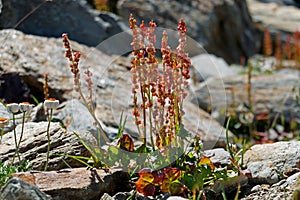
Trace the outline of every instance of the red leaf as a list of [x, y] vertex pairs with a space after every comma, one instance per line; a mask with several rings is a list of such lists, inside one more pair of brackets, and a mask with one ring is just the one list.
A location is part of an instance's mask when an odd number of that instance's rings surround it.
[[162, 172], [158, 171], [153, 171], [152, 174], [154, 177], [154, 179], [153, 184], [158, 185], [162, 183], [164, 178], [164, 174]]
[[150, 184], [146, 185], [146, 186], [143, 191], [143, 194], [146, 196], [154, 196], [156, 191], [156, 189], [154, 185], [153, 184]]
[[168, 181], [164, 181], [160, 187], [162, 192], [165, 193], [169, 193], [170, 192], [169, 189], [170, 182]]
[[137, 192], [141, 193], [146, 196], [153, 196], [155, 192], [155, 186], [152, 184], [144, 180], [140, 177], [136, 183], [135, 182]]
[[169, 181], [167, 182], [171, 182], [177, 180], [179, 177], [180, 179], [181, 173], [181, 171], [177, 168], [164, 168], [164, 175], [165, 175], [164, 179], [167, 180]]
[[119, 140], [118, 143], [118, 147], [122, 149], [127, 151], [132, 152], [134, 151], [134, 143], [132, 138], [127, 134], [123, 134]]
[[152, 183], [154, 181], [154, 177], [152, 173], [153, 172], [152, 169], [148, 168], [143, 168], [143, 169], [139, 171], [139, 173], [140, 179], [141, 179], [147, 182]]

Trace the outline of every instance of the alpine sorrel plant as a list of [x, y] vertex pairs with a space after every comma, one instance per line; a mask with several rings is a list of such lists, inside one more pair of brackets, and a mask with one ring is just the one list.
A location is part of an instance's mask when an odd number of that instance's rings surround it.
[[87, 82], [89, 92], [89, 96], [87, 97], [83, 94], [81, 86], [80, 75], [79, 66], [80, 56], [81, 56], [80, 52], [73, 52], [70, 45], [69, 41], [68, 36], [65, 32], [64, 34], [62, 34], [64, 46], [66, 50], [65, 52], [65, 56], [70, 62], [70, 69], [74, 76], [74, 85], [76, 90], [79, 94], [81, 99], [86, 107], [93, 118], [95, 122], [98, 127], [98, 145], [100, 146], [101, 142], [100, 140], [100, 136], [104, 137], [105, 142], [109, 142], [109, 139], [102, 127], [99, 120], [97, 119], [92, 101], [92, 85], [93, 83], [91, 77], [92, 77], [92, 73], [88, 69], [84, 72], [86, 75], [85, 81]]
[[[190, 77], [189, 72], [189, 68], [191, 64], [190, 59], [184, 49], [186, 44], [186, 25], [182, 18], [178, 24], [179, 44], [174, 51], [168, 45], [168, 36], [166, 31], [164, 31], [161, 43], [162, 69], [159, 69], [159, 62], [156, 56], [156, 50], [154, 45], [156, 41], [155, 29], [156, 23], [150, 20], [148, 28], [143, 21], [138, 28], [135, 18], [130, 14], [129, 22], [132, 30], [133, 38], [131, 45], [133, 49], [132, 53], [133, 57], [131, 61], [131, 68], [133, 88], [132, 90], [133, 96], [133, 115], [144, 146], [147, 144], [147, 133], [149, 133], [151, 145], [153, 150], [162, 148], [172, 143], [176, 145], [175, 138], [180, 129], [182, 123], [183, 109], [183, 101], [187, 94], [184, 90], [188, 83], [187, 81]], [[156, 137], [156, 141], [154, 145], [154, 134]], [[140, 102], [137, 100], [140, 96]]]

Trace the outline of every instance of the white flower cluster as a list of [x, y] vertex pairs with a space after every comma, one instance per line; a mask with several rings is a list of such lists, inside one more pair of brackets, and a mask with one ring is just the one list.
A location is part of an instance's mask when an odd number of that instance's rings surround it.
[[14, 103], [7, 104], [7, 108], [8, 112], [15, 114], [16, 113], [20, 111], [21, 112], [29, 112], [27, 113], [31, 112], [32, 108], [33, 108], [33, 104], [31, 104], [27, 102], [22, 102], [24, 103], [18, 103], [20, 104]]
[[46, 99], [44, 102], [44, 104], [45, 108], [50, 109], [56, 109], [57, 108], [59, 104], [59, 100], [57, 100], [53, 98], [48, 98], [50, 99]]

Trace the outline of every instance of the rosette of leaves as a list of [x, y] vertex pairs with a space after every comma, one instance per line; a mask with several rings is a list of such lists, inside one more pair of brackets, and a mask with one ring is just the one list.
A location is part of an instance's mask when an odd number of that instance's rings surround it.
[[159, 194], [159, 192], [165, 193], [169, 193], [171, 195], [183, 195], [185, 194], [187, 190], [186, 186], [179, 181], [180, 178], [182, 174], [181, 170], [177, 168], [163, 168], [165, 169], [159, 171], [157, 170], [153, 170], [149, 168], [145, 168], [139, 171], [139, 178], [137, 182], [135, 183], [136, 187], [136, 190], [146, 196], [154, 196], [158, 194]]

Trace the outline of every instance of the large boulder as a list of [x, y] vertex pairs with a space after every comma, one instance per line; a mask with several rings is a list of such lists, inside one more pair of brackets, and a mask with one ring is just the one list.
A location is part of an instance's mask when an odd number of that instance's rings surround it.
[[[51, 141], [51, 146], [48, 169], [51, 170], [58, 170], [66, 167], [65, 161], [69, 165], [73, 167], [79, 167], [85, 166], [72, 158], [64, 158], [64, 156], [57, 156], [59, 155], [90, 156], [90, 154], [80, 142], [74, 134], [70, 132], [69, 133], [58, 124], [60, 123], [51, 123], [49, 130], [50, 137]], [[44, 170], [46, 160], [47, 148], [47, 131], [48, 122], [41, 122], [37, 123], [29, 122], [25, 123], [22, 141], [20, 144], [20, 150], [19, 152], [21, 160], [29, 160], [32, 165], [32, 170]], [[2, 162], [11, 163], [16, 150], [14, 140], [14, 132], [12, 131], [3, 135], [2, 141], [0, 147], [0, 154]], [[87, 142], [90, 144], [95, 144], [96, 140], [89, 132], [79, 132], [78, 134]], [[16, 127], [16, 131], [17, 139], [19, 140], [22, 130], [22, 126], [21, 124]], [[17, 156], [14, 161], [15, 165], [18, 161]]]
[[247, 166], [247, 169], [251, 171], [252, 176], [251, 181], [254, 184], [264, 184], [262, 183], [272, 184], [276, 183], [286, 177], [291, 175], [288, 173], [292, 173], [292, 170], [298, 168], [299, 172], [300, 162], [299, 163], [300, 155], [300, 151], [299, 147], [300, 143], [299, 141], [292, 141], [288, 142], [279, 142], [271, 144], [267, 144], [257, 145], [252, 146], [251, 149], [246, 152], [244, 156], [244, 161]]
[[96, 169], [77, 168], [75, 169], [66, 169], [57, 171], [41, 172], [36, 171], [34, 172], [28, 172], [16, 173], [12, 175], [13, 178], [8, 181], [0, 190], [0, 200], [15, 200], [19, 199], [26, 200], [70, 200], [75, 199], [98, 200], [105, 192], [110, 194], [122, 191], [126, 191], [129, 187], [129, 180], [128, 173], [117, 169], [110, 169], [109, 171]]
[[155, 20], [159, 26], [165, 28], [176, 29], [178, 20], [182, 17], [187, 23], [188, 29], [187, 34], [198, 42], [200, 42], [208, 52], [213, 53], [224, 58], [228, 63], [239, 62], [241, 57], [248, 57], [254, 54], [258, 49], [260, 45], [259, 36], [252, 23], [246, 2], [239, 0], [222, 0], [200, 1], [189, 0], [183, 1], [179, 0], [173, 1], [155, 0], [119, 0], [118, 5], [120, 15], [127, 19], [131, 13], [140, 20], [150, 21], [151, 20]]
[[[60, 37], [62, 33], [67, 32], [70, 34], [70, 38], [80, 43], [92, 46], [97, 46], [98, 44], [112, 35], [116, 34], [125, 30], [125, 26], [119, 17], [118, 17], [112, 13], [100, 13], [99, 11], [93, 10], [88, 5], [86, 0], [74, 0], [47, 1], [33, 0], [29, 1], [9, 0], [3, 0], [3, 8], [0, 17], [0, 27], [5, 29], [10, 28], [15, 28], [25, 33], [50, 37]], [[112, 47], [109, 51], [113, 51]]]
[[[253, 75], [251, 79], [251, 97], [254, 113], [259, 114], [268, 112], [272, 118], [279, 113], [288, 122], [294, 119], [300, 119], [300, 109], [297, 105], [296, 96], [292, 89], [300, 87], [299, 76], [296, 74], [273, 74], [269, 75]], [[223, 78], [211, 78], [197, 86], [193, 100], [196, 103], [202, 108], [206, 110], [214, 108], [216, 112], [221, 112], [229, 107], [233, 107], [236, 109], [239, 105], [248, 104], [248, 95], [247, 90], [248, 84], [247, 79], [247, 75], [236, 75]], [[220, 84], [221, 81], [224, 84]], [[225, 91], [226, 95], [223, 95]]]

